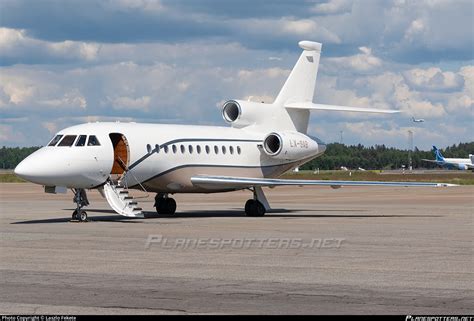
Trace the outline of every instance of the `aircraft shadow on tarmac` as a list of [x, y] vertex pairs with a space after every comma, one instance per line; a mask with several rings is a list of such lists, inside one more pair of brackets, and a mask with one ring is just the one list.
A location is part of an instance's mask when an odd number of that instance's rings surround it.
[[[260, 218], [248, 217], [248, 219], [260, 219], [280, 217], [281, 218], [370, 218], [423, 217], [440, 217], [443, 215], [406, 215], [352, 214], [347, 214], [347, 212], [362, 212], [367, 211], [362, 209], [354, 210], [340, 209], [300, 209], [296, 210], [282, 209], [271, 209], [265, 216]], [[191, 218], [208, 218], [212, 217], [243, 218], [247, 218], [241, 209], [233, 209], [229, 210], [215, 210], [178, 212], [173, 215], [158, 215], [154, 212], [150, 211], [144, 212], [145, 219], [150, 219], [163, 218], [168, 219]], [[89, 221], [108, 222], [131, 223], [140, 223], [143, 218], [131, 218], [118, 215], [112, 210], [104, 209], [87, 209], [87, 213], [102, 213], [111, 215], [93, 216], [89, 216]], [[14, 222], [10, 224], [31, 224], [60, 223], [71, 222], [70, 216], [69, 217], [54, 218]], [[295, 212], [342, 212], [346, 214], [291, 214]], [[73, 209], [62, 209], [65, 211], [73, 212]]]

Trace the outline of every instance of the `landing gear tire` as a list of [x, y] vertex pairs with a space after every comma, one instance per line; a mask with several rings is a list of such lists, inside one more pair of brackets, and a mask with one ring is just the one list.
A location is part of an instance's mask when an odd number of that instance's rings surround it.
[[262, 203], [257, 200], [251, 199], [246, 202], [245, 207], [245, 213], [247, 216], [256, 217], [260, 217], [265, 215], [265, 208]]
[[87, 212], [82, 210], [76, 210], [78, 209], [74, 210], [74, 211], [72, 215], [72, 220], [77, 221], [83, 222], [87, 222], [88, 220]]
[[158, 201], [156, 206], [156, 210], [159, 215], [171, 215], [175, 214], [177, 205], [176, 206], [176, 201], [172, 198], [163, 198]]
[[85, 211], [81, 211], [79, 216], [80, 218], [79, 220], [82, 222], [87, 222], [88, 220], [87, 212]]

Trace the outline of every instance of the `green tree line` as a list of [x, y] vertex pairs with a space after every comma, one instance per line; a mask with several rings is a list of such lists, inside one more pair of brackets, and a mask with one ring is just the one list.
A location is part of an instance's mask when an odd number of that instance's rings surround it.
[[[302, 166], [301, 169], [316, 169], [327, 170], [338, 169], [342, 166], [352, 169], [356, 169], [360, 167], [366, 169], [396, 169], [401, 168], [404, 164], [407, 168], [409, 164], [409, 151], [393, 148], [389, 148], [384, 145], [378, 145], [367, 147], [360, 145], [353, 145], [349, 146], [338, 143], [331, 143], [327, 145], [326, 151], [322, 156], [315, 159]], [[0, 166], [5, 169], [13, 169], [22, 160], [41, 147], [4, 147], [0, 148]], [[446, 157], [465, 158], [474, 153], [474, 142], [453, 145], [441, 150], [442, 154]], [[422, 159], [434, 159], [433, 151], [421, 151], [416, 148], [410, 153], [413, 168], [437, 168], [436, 164], [422, 161]]]
[[17, 147], [7, 147], [3, 146], [0, 150], [0, 167], [4, 169], [12, 169], [25, 158], [32, 153], [42, 147], [21, 147], [23, 148]]
[[[378, 145], [367, 147], [360, 145], [353, 145], [349, 146], [338, 143], [327, 144], [327, 148], [324, 155], [309, 162], [302, 166], [301, 169], [309, 169], [313, 170], [318, 168], [322, 170], [327, 170], [338, 169], [343, 166], [352, 169], [356, 169], [360, 167], [366, 169], [400, 169], [402, 165], [409, 166], [409, 159], [411, 156], [412, 168], [437, 168], [438, 166], [433, 163], [422, 161], [422, 159], [435, 159], [433, 151], [422, 151], [415, 147], [413, 151], [389, 148], [384, 145]], [[444, 157], [464, 158], [468, 158], [468, 155], [474, 153], [474, 142], [468, 143], [461, 143], [457, 145], [453, 145], [440, 150]]]

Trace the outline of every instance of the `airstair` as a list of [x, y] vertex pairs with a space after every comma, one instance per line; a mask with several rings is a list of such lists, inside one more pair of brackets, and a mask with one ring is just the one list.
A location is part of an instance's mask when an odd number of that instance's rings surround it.
[[104, 186], [104, 193], [107, 200], [112, 209], [119, 214], [128, 217], [136, 217], [143, 218], [142, 208], [138, 207], [138, 204], [134, 197], [129, 194], [129, 191], [126, 187], [121, 185], [120, 182], [115, 183], [111, 180], [108, 180]]

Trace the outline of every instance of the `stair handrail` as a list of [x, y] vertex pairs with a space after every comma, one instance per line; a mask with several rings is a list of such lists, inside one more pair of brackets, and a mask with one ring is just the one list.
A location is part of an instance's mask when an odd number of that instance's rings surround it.
[[[137, 199], [142, 198], [147, 198], [149, 197], [149, 193], [141, 183], [132, 172], [126, 164], [120, 157], [121, 156], [117, 156], [118, 160], [122, 163], [122, 167], [124, 167], [125, 171], [121, 178], [124, 178], [129, 172], [132, 177], [146, 194], [145, 196], [137, 197], [133, 197]], [[129, 189], [128, 188], [128, 185], [125, 179], [125, 188]]]

